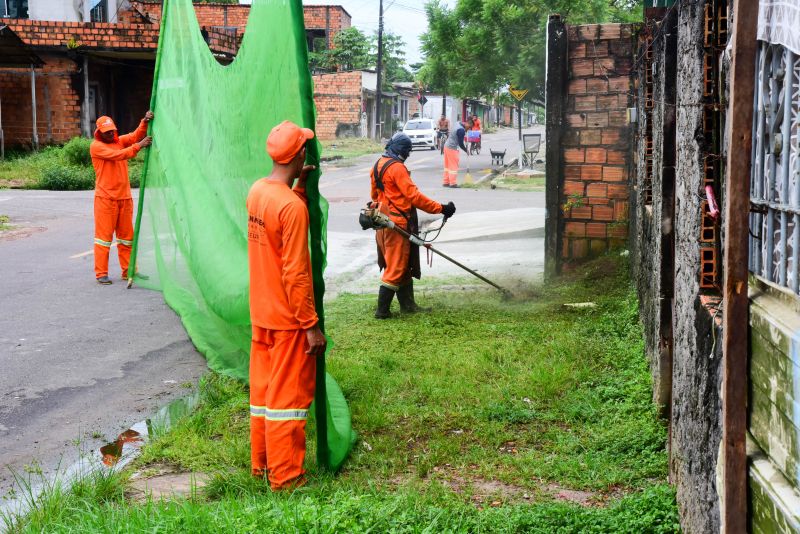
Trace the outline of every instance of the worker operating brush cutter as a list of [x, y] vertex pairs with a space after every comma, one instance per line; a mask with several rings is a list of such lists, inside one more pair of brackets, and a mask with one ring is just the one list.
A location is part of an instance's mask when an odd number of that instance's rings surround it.
[[[385, 152], [375, 164], [371, 172], [371, 200], [387, 208], [387, 215], [396, 227], [415, 234], [419, 231], [417, 209], [433, 214], [443, 214], [447, 219], [457, 211], [453, 202], [442, 204], [432, 200], [420, 192], [411, 178], [410, 173], [404, 163], [412, 151], [412, 141], [406, 134], [398, 133], [393, 136], [386, 146]], [[418, 245], [414, 245], [403, 235], [388, 228], [379, 228], [376, 233], [378, 252], [378, 266], [383, 271], [375, 316], [378, 320], [391, 317], [390, 306], [396, 293], [402, 312], [412, 313], [420, 310], [415, 301], [413, 287], [413, 278], [419, 279], [421, 275]]]
[[505, 299], [511, 298], [512, 294], [504, 288], [430, 245], [433, 240], [420, 237], [416, 212], [417, 207], [431, 214], [442, 213], [444, 217], [439, 228], [434, 230], [438, 236], [445, 223], [456, 211], [454, 203], [440, 204], [431, 200], [421, 193], [411, 179], [410, 174], [404, 163], [411, 151], [412, 143], [406, 134], [398, 133], [387, 144], [386, 151], [372, 169], [371, 194], [372, 201], [360, 213], [359, 222], [363, 230], [375, 229], [378, 248], [378, 264], [383, 273], [375, 318], [382, 319], [390, 317], [390, 306], [396, 292], [403, 312], [413, 312], [421, 310], [414, 301], [413, 278], [420, 278], [419, 247], [423, 246], [428, 252], [436, 254], [500, 291]]

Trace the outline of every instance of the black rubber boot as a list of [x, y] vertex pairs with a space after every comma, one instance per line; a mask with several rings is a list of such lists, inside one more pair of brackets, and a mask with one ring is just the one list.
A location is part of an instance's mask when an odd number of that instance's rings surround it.
[[391, 304], [395, 294], [395, 291], [385, 286], [381, 285], [379, 289], [378, 302], [376, 311], [374, 317], [377, 319], [386, 319], [391, 317], [391, 311], [390, 313]]
[[404, 313], [408, 313], [425, 312], [430, 311], [430, 308], [424, 308], [417, 305], [415, 301], [413, 286], [413, 281], [405, 285], [400, 287], [397, 293], [398, 300], [400, 304], [401, 310]]

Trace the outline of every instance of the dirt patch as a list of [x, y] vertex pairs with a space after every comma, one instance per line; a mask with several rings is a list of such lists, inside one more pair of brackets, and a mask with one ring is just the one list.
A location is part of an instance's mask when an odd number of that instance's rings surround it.
[[0, 241], [10, 241], [27, 238], [34, 234], [43, 232], [47, 229], [44, 227], [12, 227], [9, 229], [0, 231]]
[[14, 189], [27, 189], [31, 185], [32, 181], [29, 179], [7, 179], [0, 182], [0, 186], [3, 188]]
[[[489, 480], [463, 470], [457, 470], [448, 464], [432, 468], [432, 476], [424, 480], [431, 483], [434, 479], [448, 487], [455, 493], [469, 496], [469, 501], [479, 508], [487, 506], [494, 507], [506, 504], [521, 503], [551, 499], [573, 503], [584, 507], [603, 506], [614, 496], [619, 497], [618, 492], [611, 494], [570, 489], [556, 484], [540, 481], [532, 488], [504, 482], [497, 480]], [[466, 469], [470, 471], [477, 471], [479, 465], [469, 465]]]
[[566, 501], [578, 504], [582, 506], [591, 506], [601, 504], [603, 500], [600, 495], [592, 492], [582, 491], [563, 488], [554, 484], [548, 484], [545, 489], [557, 500]]
[[128, 500], [135, 503], [142, 503], [150, 499], [154, 501], [182, 498], [190, 498], [198, 493], [198, 491], [207, 485], [211, 477], [207, 474], [181, 471], [178, 467], [170, 464], [151, 464], [139, 470], [131, 476], [130, 483], [126, 492]]

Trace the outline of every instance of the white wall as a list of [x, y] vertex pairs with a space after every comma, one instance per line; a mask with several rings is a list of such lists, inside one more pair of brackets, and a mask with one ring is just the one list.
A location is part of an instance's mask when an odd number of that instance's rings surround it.
[[29, 18], [33, 20], [67, 21], [72, 22], [78, 22], [82, 21], [81, 12], [81, 1], [65, 0], [29, 0], [28, 4]]
[[[89, 8], [97, 4], [97, 0], [29, 0], [29, 19], [34, 20], [80, 22], [84, 20], [83, 15], [83, 7], [84, 1], [89, 2]], [[119, 12], [128, 8], [129, 4], [128, 0], [107, 0], [107, 11], [106, 20], [113, 23], [118, 22], [118, 18]]]
[[[425, 95], [428, 100], [422, 110], [422, 116], [425, 118], [431, 118], [437, 120], [441, 117], [442, 107], [442, 96], [430, 95]], [[461, 100], [448, 96], [445, 103], [447, 116], [451, 122], [451, 126], [456, 121], [461, 109]]]

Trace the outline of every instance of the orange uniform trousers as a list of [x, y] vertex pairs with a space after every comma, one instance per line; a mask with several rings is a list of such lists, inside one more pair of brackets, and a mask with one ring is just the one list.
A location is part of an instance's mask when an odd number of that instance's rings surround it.
[[131, 198], [118, 200], [95, 196], [94, 207], [95, 226], [94, 249], [95, 271], [96, 278], [107, 276], [108, 272], [109, 251], [113, 241], [114, 234], [116, 234], [119, 261], [123, 278], [127, 278], [127, 274], [130, 258], [134, 232], [132, 220], [133, 216], [133, 202]]
[[306, 438], [305, 431], [309, 408], [314, 397], [316, 365], [316, 358], [305, 353], [308, 347], [305, 330], [269, 330], [253, 325], [250, 361], [250, 397], [251, 461], [253, 474], [259, 476], [267, 473], [271, 487], [275, 490], [291, 486], [306, 473], [303, 467], [306, 450]]
[[444, 153], [444, 162], [443, 185], [456, 185], [459, 166], [460, 155], [457, 149], [452, 149], [445, 147], [443, 151]]
[[389, 229], [381, 229], [376, 231], [376, 240], [380, 251], [384, 258], [386, 265], [381, 280], [382, 284], [392, 290], [396, 291], [411, 280], [411, 270], [409, 262], [411, 243], [396, 231]]

